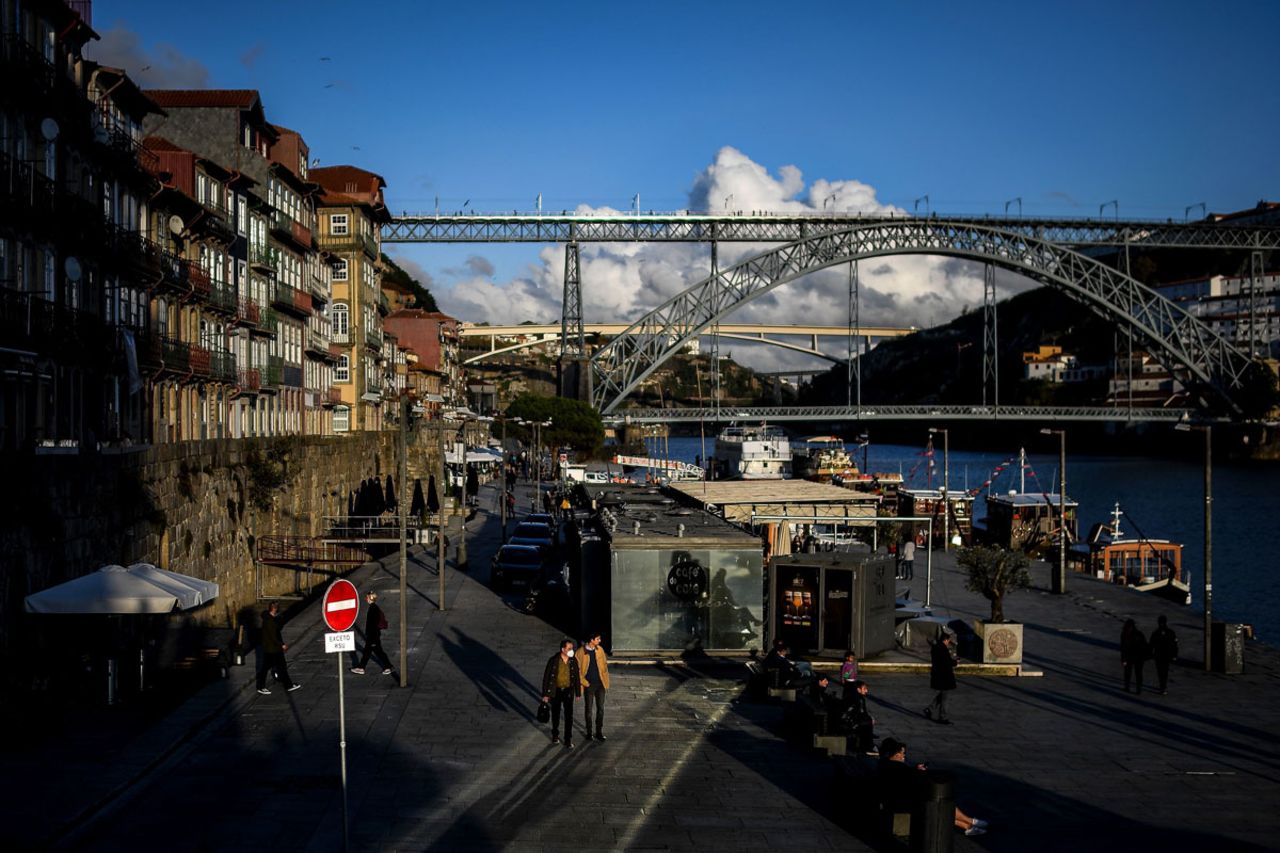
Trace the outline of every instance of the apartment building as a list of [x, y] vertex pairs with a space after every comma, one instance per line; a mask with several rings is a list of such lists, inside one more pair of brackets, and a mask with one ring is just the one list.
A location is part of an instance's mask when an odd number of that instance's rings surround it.
[[385, 321], [387, 330], [395, 334], [401, 346], [413, 352], [417, 359], [415, 370], [438, 374], [440, 404], [446, 408], [464, 406], [466, 402], [465, 375], [461, 365], [459, 323], [455, 318], [441, 312], [418, 309], [400, 309], [389, 314]]
[[81, 49], [93, 37], [88, 3], [0, 3], [0, 184], [0, 448], [70, 453], [115, 442], [146, 440], [148, 427], [141, 375], [132, 352], [132, 329], [145, 324], [151, 281], [143, 270], [146, 255], [139, 231], [155, 181], [142, 166], [141, 125], [144, 117], [160, 111], [119, 69], [104, 68], [83, 59]]
[[380, 226], [390, 218], [383, 199], [385, 181], [374, 173], [352, 166], [345, 165], [311, 169], [310, 176], [323, 190], [316, 200], [318, 208], [318, 241], [321, 249], [331, 253], [334, 259], [332, 303], [329, 310], [336, 356], [332, 377], [340, 399], [333, 411], [333, 432], [382, 429], [385, 422], [383, 404], [386, 379], [383, 321], [390, 305], [381, 290], [381, 253]]

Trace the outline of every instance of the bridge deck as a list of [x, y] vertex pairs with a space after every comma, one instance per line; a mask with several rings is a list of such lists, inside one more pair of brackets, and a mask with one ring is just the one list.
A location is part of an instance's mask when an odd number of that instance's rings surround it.
[[726, 422], [735, 420], [780, 422], [789, 421], [817, 422], [821, 421], [978, 420], [1104, 422], [1142, 422], [1175, 423], [1184, 419], [1206, 420], [1204, 415], [1189, 409], [1168, 409], [1097, 407], [1017, 406], [919, 406], [897, 405], [881, 406], [865, 405], [861, 407], [835, 406], [745, 407], [724, 405], [718, 410], [711, 408], [693, 408], [677, 409], [643, 408], [622, 409], [605, 416], [605, 423], [612, 425], [652, 423], [693, 423], [701, 421]]

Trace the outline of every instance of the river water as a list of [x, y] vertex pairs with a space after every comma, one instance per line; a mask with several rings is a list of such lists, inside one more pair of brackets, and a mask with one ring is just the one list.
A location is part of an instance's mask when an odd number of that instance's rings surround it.
[[[1124, 513], [1122, 529], [1135, 536], [1135, 524], [1147, 537], [1182, 542], [1184, 576], [1190, 575], [1193, 610], [1203, 613], [1203, 466], [1197, 461], [1127, 456], [1067, 455], [1067, 494], [1079, 504], [1080, 531], [1085, 532], [1095, 523], [1108, 520], [1114, 503], [1119, 502]], [[1271, 644], [1280, 643], [1280, 614], [1275, 605], [1271, 576], [1280, 572], [1280, 526], [1277, 522], [1279, 466], [1259, 463], [1215, 463], [1213, 471], [1213, 597], [1215, 619], [1253, 624], [1259, 638]], [[1014, 460], [992, 486], [999, 492], [1019, 488], [1015, 446], [1006, 454], [968, 451], [953, 447], [950, 451], [951, 489], [978, 488], [999, 465]], [[908, 486], [925, 487], [929, 483], [924, 447], [871, 444], [865, 471], [903, 473]], [[1056, 491], [1058, 462], [1057, 454], [1028, 453], [1027, 491]], [[691, 462], [714, 452], [714, 437], [708, 434], [705, 453], [699, 437], [674, 437], [669, 440], [670, 458]], [[944, 454], [936, 448], [933, 487], [940, 487]], [[975, 502], [975, 518], [985, 518], [985, 489]], [[862, 451], [848, 444], [859, 465], [863, 467]]]

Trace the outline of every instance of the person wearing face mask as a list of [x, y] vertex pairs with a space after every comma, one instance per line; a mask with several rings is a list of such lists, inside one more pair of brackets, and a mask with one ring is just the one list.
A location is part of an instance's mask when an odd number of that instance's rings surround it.
[[564, 720], [564, 745], [572, 750], [572, 723], [574, 698], [581, 695], [583, 682], [578, 660], [575, 656], [573, 640], [562, 639], [559, 652], [549, 659], [545, 668], [542, 686], [542, 702], [550, 703], [553, 734], [552, 743], [560, 743], [560, 720], [563, 713]]

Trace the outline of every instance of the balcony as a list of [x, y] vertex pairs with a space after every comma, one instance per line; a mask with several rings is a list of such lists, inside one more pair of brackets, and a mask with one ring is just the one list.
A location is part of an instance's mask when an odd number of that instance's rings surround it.
[[235, 290], [231, 284], [223, 282], [214, 282], [207, 300], [210, 308], [226, 314], [233, 315], [237, 313], [237, 302]]
[[310, 294], [295, 289], [285, 282], [276, 281], [272, 288], [272, 304], [281, 309], [297, 316], [306, 317], [312, 314], [312, 303]]
[[329, 281], [313, 275], [308, 275], [308, 284], [309, 290], [313, 297], [327, 303], [330, 300], [332, 289]]
[[274, 336], [278, 333], [279, 320], [279, 316], [277, 312], [270, 308], [263, 308], [261, 314], [259, 325], [260, 330], [266, 334]]
[[349, 332], [345, 330], [341, 331], [333, 331], [331, 340], [333, 344], [349, 344], [351, 341]]
[[326, 407], [333, 407], [341, 404], [342, 400], [341, 389], [334, 387], [329, 387], [326, 391], [322, 400], [322, 405]]
[[209, 349], [192, 343], [189, 347], [189, 366], [191, 375], [202, 378], [208, 378], [211, 374], [211, 355]]
[[303, 369], [299, 366], [294, 366], [286, 365], [283, 369], [283, 385], [294, 388], [298, 388], [302, 387], [304, 382]]
[[250, 245], [249, 264], [261, 270], [275, 272], [279, 269], [279, 251], [269, 246], [259, 245]]
[[311, 229], [305, 225], [295, 220], [283, 211], [274, 210], [270, 218], [270, 226], [273, 232], [281, 239], [289, 240], [302, 249], [309, 251], [314, 248]]
[[315, 328], [308, 326], [306, 334], [306, 341], [305, 348], [307, 352], [324, 357], [328, 357], [329, 346], [331, 341], [328, 334]]
[[101, 362], [115, 351], [114, 331], [108, 327], [95, 315], [69, 308], [30, 294], [13, 289], [0, 287], [0, 340], [4, 341], [6, 347], [54, 356], [60, 360], [70, 360], [80, 357], [88, 361]]
[[277, 389], [282, 385], [284, 370], [282, 356], [268, 356], [268, 362], [263, 380], [263, 388]]
[[235, 384], [238, 378], [234, 353], [221, 349], [211, 348], [208, 350], [210, 358], [210, 376], [213, 381], [229, 384]]
[[261, 374], [260, 370], [253, 368], [243, 368], [238, 371], [238, 386], [241, 393], [257, 393], [261, 388]]
[[383, 336], [381, 330], [367, 330], [365, 334], [365, 345], [375, 350], [380, 350], [383, 342]]
[[0, 201], [6, 202], [0, 208], [11, 214], [15, 224], [42, 226], [51, 224], [56, 211], [58, 194], [56, 184], [37, 170], [33, 162], [16, 159], [0, 152]]
[[160, 345], [160, 350], [163, 368], [169, 372], [178, 373], [188, 373], [191, 368], [191, 349], [189, 344], [167, 335], [163, 335], [158, 338]]
[[236, 319], [238, 323], [248, 326], [258, 326], [261, 321], [261, 309], [257, 302], [247, 298], [241, 298], [238, 303]]
[[212, 283], [208, 273], [197, 263], [186, 261], [188, 282], [193, 296], [203, 301], [209, 301], [212, 293]]
[[160, 258], [161, 284], [173, 290], [182, 291], [189, 291], [188, 274], [188, 265], [182, 258], [175, 254], [166, 250], [160, 250]]
[[379, 260], [379, 252], [377, 242], [373, 236], [365, 234], [360, 234], [358, 240], [362, 250], [372, 259], [375, 261]]
[[139, 176], [155, 174], [159, 169], [159, 156], [147, 149], [129, 132], [128, 128], [108, 119], [103, 118], [109, 111], [109, 107], [99, 99], [95, 114], [95, 137], [116, 169], [127, 169]]
[[377, 303], [377, 309], [385, 318], [390, 312], [390, 303], [388, 297], [383, 293], [379, 293]]

